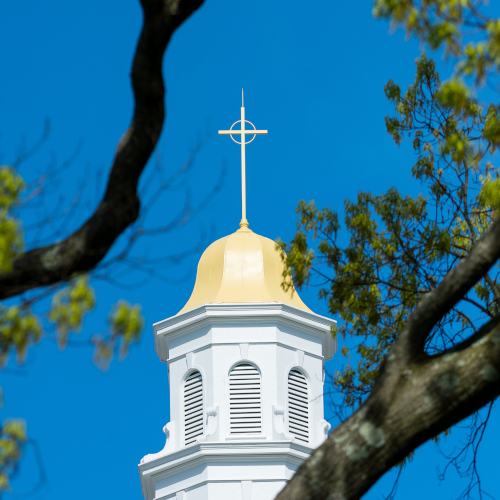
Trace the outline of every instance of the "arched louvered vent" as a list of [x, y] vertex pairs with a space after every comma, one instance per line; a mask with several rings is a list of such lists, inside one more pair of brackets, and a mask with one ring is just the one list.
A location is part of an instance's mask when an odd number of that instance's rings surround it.
[[289, 372], [288, 381], [288, 410], [289, 432], [300, 440], [305, 442], [309, 442], [308, 429], [308, 388], [305, 376], [299, 370], [293, 369]]
[[259, 371], [252, 365], [248, 363], [243, 363], [234, 367], [230, 374], [229, 380], [230, 386], [230, 434], [236, 434], [261, 433], [261, 381]]
[[195, 371], [187, 377], [184, 387], [184, 426], [185, 446], [195, 442], [197, 436], [203, 435], [203, 383], [201, 374], [199, 371]]

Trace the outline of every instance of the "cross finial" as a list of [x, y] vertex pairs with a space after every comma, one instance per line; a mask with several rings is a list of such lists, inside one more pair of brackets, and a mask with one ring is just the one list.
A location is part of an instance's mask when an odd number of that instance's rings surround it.
[[[240, 231], [248, 231], [248, 222], [246, 218], [246, 181], [245, 146], [254, 140], [256, 135], [263, 135], [269, 132], [266, 130], [257, 130], [253, 124], [245, 119], [244, 94], [242, 88], [242, 96], [241, 119], [233, 124], [229, 130], [218, 130], [219, 135], [230, 135], [232, 140], [236, 143], [241, 145], [241, 174], [242, 196], [242, 219], [240, 223]], [[253, 128], [253, 130], [247, 130], [245, 127], [245, 123], [249, 123]], [[234, 139], [233, 135], [241, 135], [241, 142]], [[241, 128], [233, 130], [233, 128], [237, 123], [241, 123]], [[252, 140], [246, 141], [246, 135], [253, 135]]]

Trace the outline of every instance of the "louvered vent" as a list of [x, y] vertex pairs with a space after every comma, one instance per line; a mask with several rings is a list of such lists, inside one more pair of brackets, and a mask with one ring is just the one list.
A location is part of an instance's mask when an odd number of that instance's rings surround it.
[[203, 435], [203, 384], [202, 377], [199, 371], [195, 371], [188, 376], [184, 386], [184, 397], [185, 445], [188, 445], [195, 442], [197, 436]]
[[261, 433], [261, 383], [260, 374], [254, 366], [248, 363], [243, 363], [238, 365], [230, 372], [230, 434], [236, 434]]
[[288, 410], [289, 430], [290, 434], [295, 435], [297, 439], [305, 442], [309, 442], [308, 429], [308, 390], [306, 378], [300, 371], [293, 369], [289, 372], [288, 381]]

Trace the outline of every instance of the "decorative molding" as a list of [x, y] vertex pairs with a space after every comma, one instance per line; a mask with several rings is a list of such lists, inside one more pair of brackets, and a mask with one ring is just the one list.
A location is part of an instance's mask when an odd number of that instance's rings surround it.
[[273, 440], [278, 440], [282, 439], [289, 440], [293, 440], [296, 438], [290, 435], [286, 430], [285, 421], [285, 408], [281, 406], [277, 405], [272, 405], [273, 419]]
[[[188, 498], [192, 489], [207, 483], [220, 483], [220, 479], [207, 480], [196, 475], [192, 476], [188, 471], [193, 471], [198, 467], [207, 467], [216, 466], [218, 471], [238, 482], [243, 480], [262, 481], [288, 481], [290, 467], [293, 472], [312, 454], [313, 448], [294, 441], [281, 440], [272, 442], [266, 441], [264, 436], [263, 441], [254, 440], [249, 442], [214, 442], [198, 443], [170, 454], [160, 457], [153, 461], [140, 464], [139, 469], [142, 485], [146, 500], [151, 500], [163, 498], [171, 498], [176, 500], [176, 493], [181, 485]], [[266, 467], [260, 468], [256, 466], [263, 463], [283, 466], [278, 468]], [[185, 481], [176, 487], [176, 476]], [[159, 488], [163, 489], [161, 495], [156, 496]], [[165, 479], [169, 485], [165, 489], [165, 484], [161, 484]], [[238, 494], [234, 500], [241, 499]]]
[[[154, 474], [157, 479], [175, 474], [183, 470], [185, 465], [188, 469], [202, 463], [214, 463], [227, 462], [227, 458], [231, 455], [231, 462], [247, 464], [262, 461], [262, 457], [266, 457], [265, 462], [279, 462], [284, 458], [292, 461], [297, 465], [301, 465], [313, 452], [314, 448], [296, 441], [280, 439], [268, 442], [265, 435], [252, 439], [234, 439], [230, 442], [210, 442], [198, 443], [189, 447], [185, 447], [167, 455], [160, 456], [152, 463], [146, 462], [140, 465], [140, 474]], [[164, 471], [159, 475], [159, 466], [164, 466]]]
[[213, 407], [209, 407], [206, 412], [207, 420], [206, 427], [206, 431], [203, 436], [198, 438], [197, 442], [214, 441], [219, 441], [219, 417], [219, 409], [218, 405]]
[[293, 325], [294, 329], [323, 339], [323, 355], [326, 360], [333, 358], [337, 342], [331, 335], [331, 324], [337, 324], [334, 320], [281, 303], [260, 303], [258, 304], [207, 304], [194, 309], [158, 322], [153, 325], [155, 337], [155, 349], [162, 362], [170, 362], [169, 347], [169, 341], [205, 326], [221, 325], [226, 322], [238, 321], [248, 326], [257, 325], [271, 321], [285, 325]]
[[290, 313], [305, 320], [312, 321], [317, 324], [319, 328], [330, 330], [331, 324], [337, 324], [336, 320], [319, 315], [311, 311], [310, 312], [282, 303], [238, 303], [233, 304], [206, 304], [181, 314], [178, 314], [157, 322], [153, 324], [154, 331], [157, 332], [167, 326], [173, 326], [183, 324], [186, 322], [197, 321], [208, 314], [212, 316], [231, 315], [243, 315], [248, 318], [258, 316], [266, 316], [284, 313]]
[[172, 446], [169, 446], [170, 442], [170, 436], [172, 432], [172, 422], [168, 422], [163, 428], [163, 432], [165, 433], [166, 437], [166, 442], [163, 449], [159, 452], [154, 454], [149, 454], [145, 456], [141, 459], [140, 464], [144, 464], [153, 460], [160, 457], [164, 456], [169, 453]]
[[166, 436], [166, 440], [167, 444], [168, 442], [172, 428], [171, 430], [171, 422], [168, 422], [162, 429]]
[[241, 481], [242, 495], [242, 500], [251, 500], [252, 488], [252, 481]]
[[243, 360], [248, 360], [249, 358], [248, 359], [249, 344], [247, 343], [240, 343], [239, 345], [240, 349], [240, 353], [242, 361]]
[[192, 368], [194, 363], [194, 352], [190, 352], [186, 354], [186, 358], [187, 368], [188, 370]]
[[304, 361], [304, 351], [300, 350], [297, 350], [296, 353], [297, 366], [303, 367]]
[[[216, 346], [234, 346], [232, 345], [240, 346], [240, 343], [236, 342], [218, 342], [206, 341], [208, 343], [198, 348], [193, 351], [195, 354], [204, 350], [209, 349]], [[292, 346], [282, 341], [271, 340], [269, 341], [262, 341], [252, 342], [251, 346], [261, 346], [272, 345], [280, 347], [284, 347], [293, 351], [296, 349]], [[167, 363], [169, 367], [171, 363], [179, 360], [180, 359], [185, 359], [186, 354], [179, 354], [177, 357], [169, 358]], [[307, 352], [307, 355], [312, 358], [317, 359], [323, 360], [324, 357], [313, 352]], [[296, 361], [290, 366], [297, 366]]]
[[323, 434], [320, 444], [328, 438], [328, 433], [331, 428], [331, 424], [327, 421], [324, 419], [320, 419], [320, 423], [323, 433]]

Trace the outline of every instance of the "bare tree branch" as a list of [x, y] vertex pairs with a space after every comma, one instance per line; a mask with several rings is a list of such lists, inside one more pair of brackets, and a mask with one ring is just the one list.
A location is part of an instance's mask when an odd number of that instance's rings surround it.
[[101, 261], [118, 237], [139, 215], [140, 202], [137, 192], [138, 180], [157, 143], [163, 126], [165, 114], [164, 97], [165, 91], [162, 74], [162, 59], [173, 32], [202, 4], [203, 0], [141, 0], [144, 13], [144, 23], [136, 51], [131, 75], [135, 101], [135, 108], [132, 123], [118, 144], [104, 197], [93, 214], [82, 226], [63, 241], [23, 253], [16, 258], [11, 271], [0, 276], [0, 300], [17, 295], [31, 289], [52, 284], [69, 279], [74, 274], [91, 270]]

